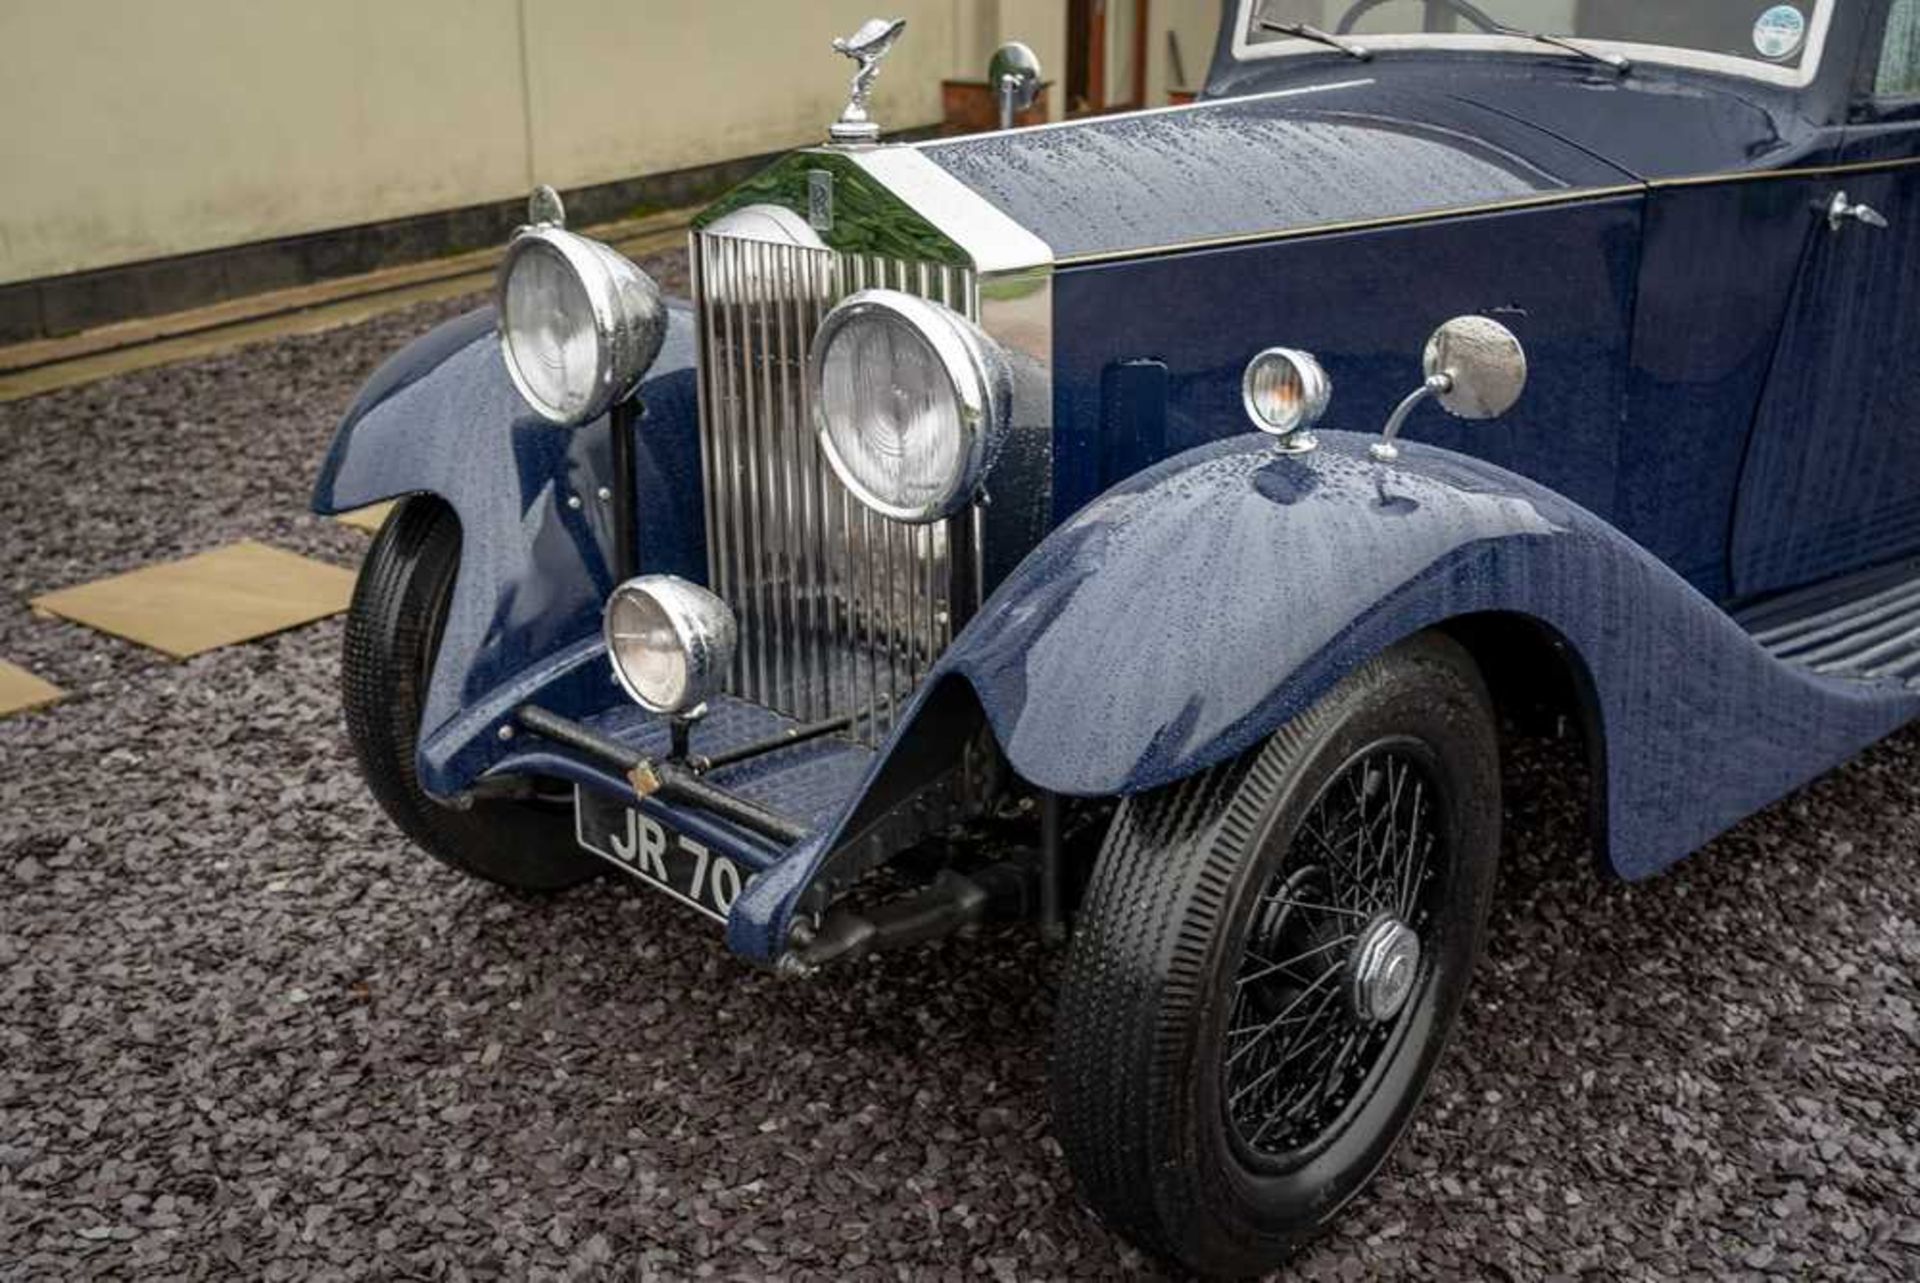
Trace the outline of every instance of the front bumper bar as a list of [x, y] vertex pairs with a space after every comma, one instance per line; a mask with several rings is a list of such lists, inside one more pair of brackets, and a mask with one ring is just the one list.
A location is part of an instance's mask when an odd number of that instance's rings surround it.
[[[501, 715], [506, 753], [476, 783], [475, 793], [530, 777], [571, 784], [632, 808], [680, 837], [732, 862], [746, 877], [725, 916], [728, 945], [737, 955], [765, 965], [809, 970], [827, 960], [962, 925], [1006, 898], [992, 879], [985, 902], [953, 879], [872, 920], [871, 939], [842, 902], [868, 869], [978, 812], [971, 799], [991, 792], [990, 761], [969, 768], [963, 746], [978, 730], [977, 717], [965, 717], [962, 700], [935, 701], [930, 712], [916, 699], [903, 723], [911, 729], [931, 717], [923, 742], [890, 743], [887, 757], [847, 736], [851, 723], [800, 723], [748, 701], [722, 695], [709, 701], [709, 712], [679, 737], [670, 722], [627, 701], [612, 701], [592, 711], [557, 713], [547, 698], [526, 698]], [[928, 745], [951, 743], [956, 757], [950, 765]]]
[[[808, 829], [800, 823], [750, 799], [727, 792], [703, 780], [691, 763], [655, 759], [583, 724], [530, 704], [516, 710], [516, 721], [522, 728], [572, 749], [624, 774], [640, 799], [657, 795], [666, 802], [698, 807], [723, 820], [787, 847], [797, 844], [808, 835]], [[725, 752], [725, 765], [737, 764], [818, 737], [803, 730]]]
[[[793, 948], [776, 959], [777, 970], [789, 976], [808, 976], [832, 962], [860, 957], [877, 949], [903, 947], [968, 929], [985, 920], [1015, 920], [1031, 914], [1038, 884], [1032, 868], [1001, 862], [966, 875], [948, 868], [919, 890], [861, 913], [835, 908], [817, 926], [797, 931]], [[516, 721], [523, 729], [624, 773], [640, 800], [655, 798], [680, 807], [692, 806], [774, 841], [796, 845], [809, 835], [804, 827], [773, 810], [709, 784], [697, 774], [692, 764], [716, 760], [689, 756], [687, 761], [656, 760], [583, 724], [529, 704], [516, 711]], [[731, 766], [817, 739], [849, 724], [843, 721], [792, 727], [775, 736], [715, 755]]]

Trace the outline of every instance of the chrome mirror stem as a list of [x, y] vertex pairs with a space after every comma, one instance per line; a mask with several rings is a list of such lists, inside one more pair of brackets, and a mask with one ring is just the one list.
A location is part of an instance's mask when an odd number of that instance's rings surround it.
[[1375, 460], [1384, 463], [1396, 461], [1401, 454], [1395, 442], [1406, 422], [1416, 408], [1429, 398], [1451, 392], [1454, 387], [1454, 378], [1450, 373], [1442, 372], [1429, 376], [1420, 388], [1405, 398], [1395, 409], [1383, 431], [1382, 440], [1369, 446], [1369, 453]]
[[1028, 46], [1019, 42], [1010, 42], [997, 49], [989, 62], [988, 81], [997, 96], [1000, 128], [1004, 131], [1013, 127], [1017, 113], [1032, 106], [1037, 99], [1042, 71], [1038, 58]]
[[1368, 448], [1376, 461], [1391, 462], [1400, 457], [1396, 440], [1412, 412], [1424, 401], [1434, 397], [1450, 415], [1475, 422], [1501, 418], [1519, 401], [1528, 381], [1528, 360], [1519, 338], [1503, 324], [1485, 316], [1469, 315], [1454, 318], [1436, 330], [1428, 342], [1423, 359], [1425, 383], [1397, 406], [1383, 431], [1382, 439]]

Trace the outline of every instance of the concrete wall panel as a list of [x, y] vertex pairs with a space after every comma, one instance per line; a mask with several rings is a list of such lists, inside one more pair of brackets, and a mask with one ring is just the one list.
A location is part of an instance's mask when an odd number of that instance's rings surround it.
[[77, 0], [65, 4], [0, 4], [0, 108], [10, 125], [0, 136], [0, 283], [464, 205], [512, 193], [526, 184], [516, 0], [327, 0], [327, 4], [273, 0]]
[[[828, 46], [875, 11], [906, 16], [909, 30], [880, 77], [874, 113], [890, 129], [937, 123], [943, 78], [982, 78], [990, 49], [1004, 39], [1027, 40], [1057, 83], [1066, 77], [1066, 0], [818, 0], [789, 4], [724, 0], [169, 0], [0, 0], [0, 236], [0, 285], [513, 199], [537, 181], [571, 189], [816, 143], [845, 103], [852, 65]], [[1166, 29], [1181, 29], [1190, 80], [1202, 78], [1219, 0], [1151, 0], [1149, 102], [1164, 102]]]
[[560, 186], [584, 185], [820, 142], [846, 103], [854, 64], [829, 48], [832, 37], [849, 34], [875, 12], [907, 18], [908, 28], [877, 81], [872, 113], [888, 129], [930, 125], [941, 119], [940, 85], [956, 55], [955, 0], [826, 0], [798, 5], [719, 0], [695, 4], [656, 0], [580, 0], [554, 4], [531, 0], [526, 11], [533, 168], [540, 180]]

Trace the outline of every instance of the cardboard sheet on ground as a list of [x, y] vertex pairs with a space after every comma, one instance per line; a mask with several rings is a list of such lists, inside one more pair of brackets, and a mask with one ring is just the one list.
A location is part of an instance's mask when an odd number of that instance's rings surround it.
[[64, 697], [64, 691], [15, 665], [0, 659], [0, 717], [41, 707], [57, 702]]
[[42, 596], [31, 603], [36, 609], [145, 645], [179, 659], [220, 647], [252, 640], [340, 613], [349, 603], [355, 576], [348, 570], [249, 541]]
[[341, 523], [372, 533], [377, 533], [394, 507], [396, 501], [388, 501], [364, 508], [353, 510], [339, 515], [336, 519]]

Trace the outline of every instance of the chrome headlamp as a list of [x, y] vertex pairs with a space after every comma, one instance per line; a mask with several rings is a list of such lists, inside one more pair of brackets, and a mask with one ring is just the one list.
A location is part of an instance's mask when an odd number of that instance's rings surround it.
[[922, 525], [949, 517], [975, 500], [1010, 420], [1013, 374], [1000, 347], [964, 317], [940, 304], [892, 290], [866, 290], [846, 298], [828, 314], [813, 342], [809, 359], [815, 424], [824, 453], [841, 481], [870, 508], [894, 520]]
[[736, 618], [726, 604], [708, 590], [672, 575], [650, 575], [631, 580], [616, 588], [605, 609], [603, 625], [606, 644], [616, 678], [629, 695], [644, 708], [659, 714], [696, 714], [708, 698], [719, 691], [732, 662], [738, 635]]
[[533, 411], [554, 424], [569, 426], [591, 421], [631, 391], [657, 358], [665, 337], [668, 318], [657, 286], [645, 272], [608, 246], [551, 225], [525, 228], [511, 241], [497, 276], [496, 301], [501, 346], [509, 376]]

